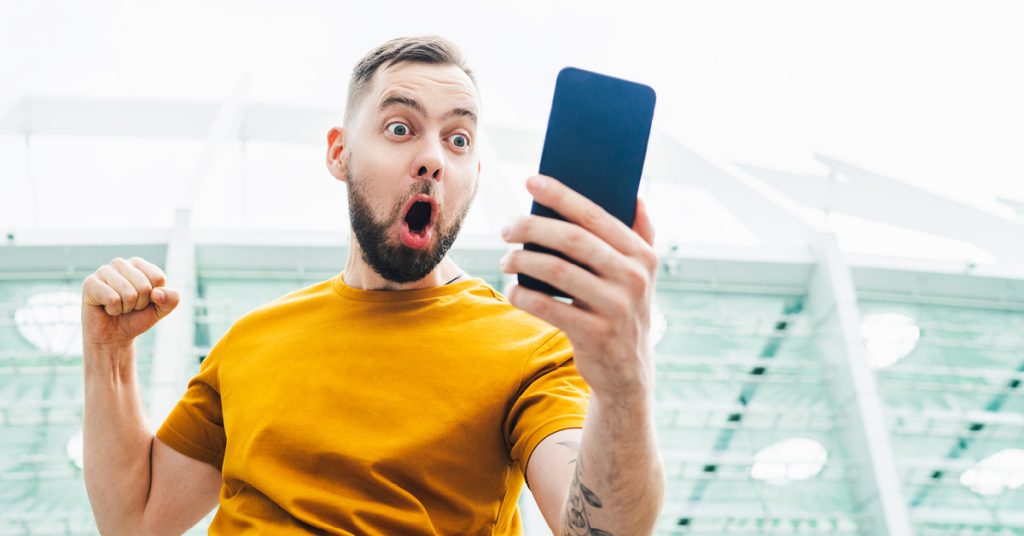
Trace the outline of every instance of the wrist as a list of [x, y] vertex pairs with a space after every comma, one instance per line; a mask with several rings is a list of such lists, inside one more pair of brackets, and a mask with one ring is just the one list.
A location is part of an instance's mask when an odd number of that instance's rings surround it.
[[135, 351], [133, 342], [126, 343], [106, 344], [97, 344], [85, 343], [83, 347], [83, 368], [86, 376], [99, 375], [121, 379], [128, 374], [134, 374], [134, 363]]
[[633, 418], [645, 418], [653, 415], [654, 407], [654, 399], [652, 390], [644, 388], [637, 388], [633, 389], [622, 389], [615, 391], [601, 391], [592, 389], [590, 397], [590, 405], [604, 412], [628, 415]]

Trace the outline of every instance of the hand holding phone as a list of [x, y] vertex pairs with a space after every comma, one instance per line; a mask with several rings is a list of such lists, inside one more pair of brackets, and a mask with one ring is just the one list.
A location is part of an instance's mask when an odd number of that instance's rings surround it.
[[[575, 68], [569, 67], [562, 70], [558, 76], [539, 170], [540, 174], [550, 176], [596, 203], [628, 226], [633, 226], [639, 185], [647, 149], [656, 97], [653, 89], [648, 86]], [[520, 273], [517, 278], [522, 286], [555, 296], [572, 297], [567, 293], [547, 283]], [[560, 252], [527, 242], [524, 249], [551, 254], [586, 267], [586, 259], [572, 259]], [[530, 214], [565, 220], [557, 212], [535, 201]]]
[[577, 369], [595, 396], [623, 402], [648, 400], [654, 383], [653, 351], [649, 341], [652, 302], [658, 263], [653, 247], [654, 229], [643, 203], [636, 199], [634, 224], [630, 227], [586, 197], [549, 177], [538, 175], [527, 179], [526, 187], [535, 200], [564, 216], [566, 221], [533, 215], [522, 218], [504, 229], [502, 235], [506, 242], [523, 244], [531, 242], [565, 253], [568, 258], [585, 259], [589, 267], [585, 268], [553, 255], [522, 249], [510, 250], [499, 263], [503, 273], [521, 273], [549, 283], [574, 298], [570, 304], [550, 295], [518, 285], [510, 285], [507, 296], [510, 303], [562, 330], [570, 340]]

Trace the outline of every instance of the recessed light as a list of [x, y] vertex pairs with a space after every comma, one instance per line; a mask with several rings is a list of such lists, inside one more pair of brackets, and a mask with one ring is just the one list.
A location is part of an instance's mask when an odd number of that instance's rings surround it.
[[751, 477], [758, 480], [763, 480], [772, 485], [784, 485], [794, 481], [810, 479], [820, 473], [828, 458], [828, 451], [821, 442], [806, 438], [790, 438], [772, 444], [759, 451], [755, 456], [755, 462], [751, 469]]
[[80, 293], [62, 289], [39, 292], [28, 297], [25, 302], [16, 308], [14, 316], [15, 325], [21, 335], [38, 349], [48, 353], [63, 355], [80, 355], [82, 351], [81, 305], [82, 298]]
[[860, 329], [867, 353], [868, 365], [875, 369], [885, 368], [894, 364], [905, 357], [914, 350], [920, 338], [920, 329], [915, 320], [904, 314], [888, 312], [889, 313], [872, 313], [863, 316]]
[[1009, 490], [1021, 488], [1024, 484], [1024, 449], [1004, 449], [981, 460], [973, 467], [964, 472], [960, 478], [960, 482], [976, 493], [982, 495], [997, 495]]

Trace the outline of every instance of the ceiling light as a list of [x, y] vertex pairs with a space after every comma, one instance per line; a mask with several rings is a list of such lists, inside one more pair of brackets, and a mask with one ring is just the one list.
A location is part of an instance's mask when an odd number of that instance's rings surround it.
[[828, 457], [827, 450], [823, 444], [816, 440], [804, 438], [791, 438], [774, 443], [763, 449], [755, 455], [755, 462], [751, 469], [751, 477], [758, 480], [763, 480], [772, 485], [784, 485], [794, 481], [810, 479], [818, 474], [824, 466]]
[[650, 334], [651, 348], [655, 348], [664, 336], [668, 327], [668, 322], [666, 317], [659, 306], [652, 301], [651, 306], [651, 313]]
[[867, 352], [868, 365], [875, 369], [885, 368], [892, 365], [907, 356], [916, 346], [920, 337], [920, 328], [911, 317], [898, 313], [871, 313], [863, 316], [861, 324], [861, 333]]
[[37, 348], [45, 352], [61, 355], [73, 354], [80, 355], [82, 351], [81, 306], [82, 298], [79, 292], [63, 289], [39, 292], [28, 297], [23, 304], [16, 308], [14, 318], [17, 329], [23, 337]]
[[997, 495], [1009, 490], [1021, 488], [1024, 484], [1024, 449], [1005, 449], [983, 459], [961, 475], [960, 482], [976, 493], [982, 495]]
[[66, 443], [66, 453], [69, 459], [80, 471], [83, 467], [84, 450], [83, 445], [83, 431], [80, 429], [69, 437]]

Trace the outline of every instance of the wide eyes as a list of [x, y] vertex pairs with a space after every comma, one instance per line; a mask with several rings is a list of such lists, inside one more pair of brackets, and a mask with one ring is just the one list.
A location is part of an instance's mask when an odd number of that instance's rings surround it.
[[405, 124], [400, 122], [393, 122], [386, 125], [387, 131], [391, 134], [398, 137], [404, 137], [408, 135], [410, 131], [409, 127]]
[[[387, 124], [385, 128], [390, 135], [399, 138], [404, 138], [411, 135], [411, 128], [405, 123], [399, 121], [395, 121]], [[468, 136], [464, 134], [452, 134], [445, 139], [455, 148], [460, 150], [467, 149], [470, 145], [470, 140]]]

